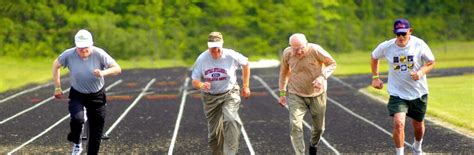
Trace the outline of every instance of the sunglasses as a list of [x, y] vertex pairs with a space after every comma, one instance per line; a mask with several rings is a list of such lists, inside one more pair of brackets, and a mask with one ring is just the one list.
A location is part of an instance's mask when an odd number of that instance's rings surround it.
[[398, 36], [402, 36], [405, 37], [407, 33], [405, 32], [399, 32], [401, 33], [396, 33], [397, 38]]

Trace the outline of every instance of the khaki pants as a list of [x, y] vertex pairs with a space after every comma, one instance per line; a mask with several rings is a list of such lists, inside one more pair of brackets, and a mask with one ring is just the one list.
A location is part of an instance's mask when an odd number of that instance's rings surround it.
[[241, 128], [242, 124], [239, 116], [238, 111], [240, 104], [239, 88], [240, 87], [236, 86], [228, 92], [223, 94], [215, 95], [203, 93], [203, 106], [206, 117], [208, 124], [208, 143], [213, 155], [220, 155], [227, 154], [232, 155], [237, 153], [239, 146], [239, 141]]
[[312, 132], [310, 145], [314, 146], [318, 145], [321, 137], [325, 129], [325, 122], [326, 100], [326, 92], [316, 97], [301, 97], [297, 95], [290, 93], [288, 97], [289, 113], [290, 118], [290, 136], [293, 147], [296, 155], [301, 155], [305, 154], [305, 150], [303, 126], [303, 120], [304, 116], [309, 109], [312, 117]]

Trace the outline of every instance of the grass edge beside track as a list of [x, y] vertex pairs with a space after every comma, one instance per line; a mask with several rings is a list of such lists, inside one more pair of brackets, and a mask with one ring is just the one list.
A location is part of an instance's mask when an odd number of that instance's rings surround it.
[[[429, 89], [430, 93], [428, 105], [427, 118], [443, 126], [457, 130], [459, 132], [474, 138], [474, 123], [471, 119], [474, 115], [468, 111], [472, 109], [467, 107], [473, 106], [474, 94], [474, 74], [446, 77], [429, 78], [428, 81]], [[379, 101], [383, 104], [387, 104], [389, 96], [385, 86], [383, 90], [376, 90], [370, 86], [360, 89], [359, 91]], [[451, 108], [455, 106], [446, 107], [447, 101], [452, 101], [448, 104], [452, 105], [457, 104], [457, 105], [462, 104], [461, 108]], [[446, 87], [451, 83], [456, 83], [460, 85], [468, 85], [460, 87], [462, 86]], [[453, 92], [457, 93], [461, 92], [466, 94], [451, 95]], [[464, 102], [459, 100], [462, 95]], [[438, 95], [443, 93], [443, 96]], [[464, 89], [460, 91], [457, 89]]]

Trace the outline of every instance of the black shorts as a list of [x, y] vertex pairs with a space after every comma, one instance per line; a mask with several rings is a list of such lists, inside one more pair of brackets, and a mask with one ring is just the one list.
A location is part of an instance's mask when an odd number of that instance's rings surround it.
[[428, 97], [427, 93], [419, 98], [412, 100], [408, 100], [402, 99], [397, 96], [390, 96], [389, 101], [387, 107], [389, 111], [390, 116], [394, 116], [395, 113], [397, 113], [401, 112], [406, 113], [407, 116], [412, 118], [418, 121], [423, 121], [424, 117], [426, 113]]

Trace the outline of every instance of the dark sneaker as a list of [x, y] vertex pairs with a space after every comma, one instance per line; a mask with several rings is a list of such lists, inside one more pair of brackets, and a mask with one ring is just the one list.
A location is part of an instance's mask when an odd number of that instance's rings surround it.
[[309, 154], [312, 155], [316, 155], [317, 153], [317, 147], [313, 146], [309, 146]]

